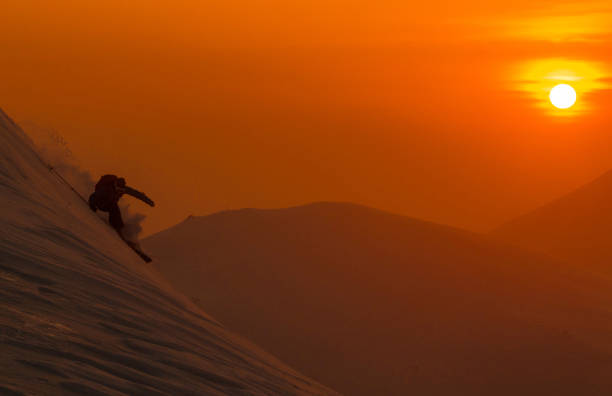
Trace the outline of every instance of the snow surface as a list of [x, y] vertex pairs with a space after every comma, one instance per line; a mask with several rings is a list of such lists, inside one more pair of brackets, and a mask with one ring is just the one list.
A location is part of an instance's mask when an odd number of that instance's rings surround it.
[[77, 195], [45, 167], [20, 128], [0, 110], [0, 395], [46, 395], [67, 394], [90, 395], [331, 395], [336, 393], [299, 374], [265, 352], [228, 331], [216, 321], [202, 312], [187, 299], [172, 290], [156, 272], [141, 261], [100, 218], [93, 214]]

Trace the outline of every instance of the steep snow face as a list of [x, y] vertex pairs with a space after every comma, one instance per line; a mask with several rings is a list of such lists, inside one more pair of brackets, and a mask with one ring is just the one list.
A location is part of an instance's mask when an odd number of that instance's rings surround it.
[[194, 297], [205, 310], [298, 369], [345, 394], [366, 396], [373, 395], [608, 395], [612, 394], [612, 282], [608, 279], [591, 277], [582, 270], [496, 243], [487, 237], [355, 205], [335, 203], [322, 203], [274, 211], [248, 209], [190, 218], [176, 226], [144, 240], [143, 244], [157, 259], [155, 264], [177, 288]]
[[35, 154], [23, 133], [4, 113], [0, 114], [0, 394], [142, 395], [330, 395], [335, 393], [290, 369], [274, 358], [231, 333], [168, 287], [127, 248], [107, 225], [100, 221], [74, 193], [48, 170]]

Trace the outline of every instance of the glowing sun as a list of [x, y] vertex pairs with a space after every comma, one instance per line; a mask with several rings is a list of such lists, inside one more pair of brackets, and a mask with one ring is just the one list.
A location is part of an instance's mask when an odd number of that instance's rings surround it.
[[573, 106], [576, 102], [577, 98], [577, 94], [574, 88], [567, 84], [561, 84], [556, 86], [551, 90], [549, 95], [551, 103], [556, 107], [560, 109], [567, 109]]

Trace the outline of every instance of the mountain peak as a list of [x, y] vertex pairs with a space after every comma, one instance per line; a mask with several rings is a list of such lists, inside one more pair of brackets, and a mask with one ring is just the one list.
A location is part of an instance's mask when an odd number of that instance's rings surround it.
[[610, 244], [610, 235], [612, 227], [612, 171], [608, 171], [596, 179], [572, 192], [503, 225], [491, 233], [496, 237], [511, 243], [534, 250], [540, 251], [562, 260], [574, 261], [591, 266], [592, 270], [602, 271], [612, 273], [612, 269], [609, 265], [612, 261], [612, 244]]

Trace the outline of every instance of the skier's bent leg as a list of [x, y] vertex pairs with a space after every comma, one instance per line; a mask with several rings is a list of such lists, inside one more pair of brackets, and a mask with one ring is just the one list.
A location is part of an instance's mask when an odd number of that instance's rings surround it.
[[122, 230], [124, 226], [124, 225], [118, 205], [114, 205], [109, 212], [109, 222], [112, 227], [117, 231], [123, 239]]

